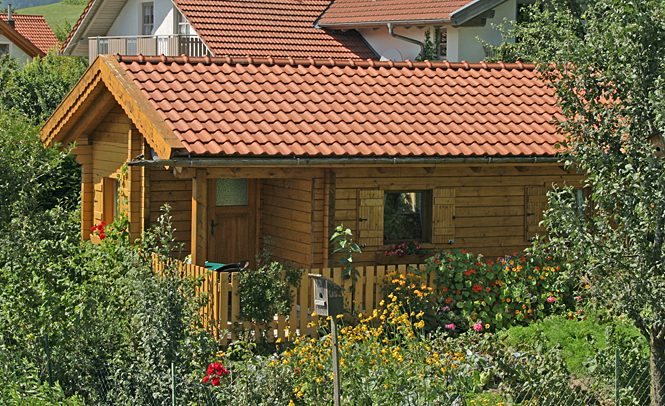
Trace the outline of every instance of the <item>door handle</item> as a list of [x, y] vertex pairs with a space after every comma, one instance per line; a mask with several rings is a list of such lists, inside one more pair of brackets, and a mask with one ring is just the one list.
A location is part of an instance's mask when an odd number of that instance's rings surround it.
[[213, 218], [211, 221], [210, 227], [211, 235], [214, 235], [214, 228], [215, 228], [217, 224], [216, 225]]

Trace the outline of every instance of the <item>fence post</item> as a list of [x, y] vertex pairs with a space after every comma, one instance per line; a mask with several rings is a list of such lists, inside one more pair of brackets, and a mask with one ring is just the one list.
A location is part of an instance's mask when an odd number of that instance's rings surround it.
[[615, 350], [615, 404], [616, 406], [620, 406], [620, 396], [619, 392], [620, 386], [620, 359], [619, 350], [617, 347]]
[[171, 390], [172, 406], [176, 406], [176, 396], [175, 371], [175, 367], [173, 361], [171, 364]]

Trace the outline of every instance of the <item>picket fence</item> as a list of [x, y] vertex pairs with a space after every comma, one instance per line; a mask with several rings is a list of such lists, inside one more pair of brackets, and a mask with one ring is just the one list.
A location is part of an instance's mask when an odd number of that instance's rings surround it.
[[[379, 307], [379, 303], [384, 299], [383, 290], [384, 279], [387, 274], [395, 271], [397, 275], [424, 266], [419, 264], [356, 267], [358, 274], [356, 280], [342, 278], [342, 268], [328, 268], [304, 270], [300, 285], [290, 287], [294, 300], [289, 315], [275, 315], [274, 320], [269, 326], [259, 326], [240, 318], [239, 273], [218, 273], [196, 265], [178, 262], [185, 275], [202, 278], [203, 282], [199, 288], [197, 294], [206, 292], [209, 298], [207, 307], [201, 309], [205, 322], [211, 326], [224, 346], [233, 340], [237, 340], [242, 332], [253, 332], [259, 335], [259, 329], [263, 329], [270, 339], [280, 339], [284, 342], [293, 340], [297, 336], [309, 336], [318, 339], [318, 330], [307, 326], [312, 322], [318, 326], [319, 315], [312, 317], [313, 303], [313, 281], [307, 274], [321, 274], [345, 288], [344, 297], [345, 309], [356, 314], [370, 312]], [[431, 274], [421, 281], [428, 286], [435, 288], [435, 281]], [[163, 269], [163, 263], [155, 260], [155, 271]]]

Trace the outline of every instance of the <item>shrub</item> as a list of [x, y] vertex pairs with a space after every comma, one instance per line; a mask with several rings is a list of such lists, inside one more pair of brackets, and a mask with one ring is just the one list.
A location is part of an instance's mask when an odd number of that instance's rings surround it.
[[[291, 289], [300, 285], [303, 270], [294, 268], [293, 263], [283, 263], [272, 261], [270, 249], [272, 242], [265, 238], [263, 250], [258, 257], [258, 266], [256, 270], [246, 270], [239, 273], [239, 287], [237, 293], [240, 299], [240, 315], [243, 320], [251, 321], [257, 325], [259, 334], [252, 337], [251, 331], [245, 331], [243, 335], [244, 339], [262, 342], [270, 341], [271, 334], [267, 334], [276, 314], [288, 316], [291, 310], [294, 298]], [[243, 325], [239, 322], [234, 328], [243, 331]]]

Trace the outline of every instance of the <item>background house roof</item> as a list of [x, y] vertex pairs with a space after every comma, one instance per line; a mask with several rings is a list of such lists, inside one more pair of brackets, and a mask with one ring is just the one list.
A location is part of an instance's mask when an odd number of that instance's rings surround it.
[[[283, 1], [267, 0], [241, 1], [223, 0], [173, 0], [196, 32], [215, 56], [257, 56], [333, 58], [354, 58], [358, 59], [377, 58], [356, 31], [338, 32], [314, 27], [315, 23], [321, 14], [330, 4], [332, 0], [287, 0]], [[91, 23], [95, 14], [103, 11], [104, 15], [117, 15], [127, 0], [91, 0], [60, 50], [64, 52], [71, 42], [85, 39], [89, 36], [105, 35], [114, 19], [105, 19]]]
[[472, 0], [351, 0], [335, 0], [323, 14], [318, 22], [320, 26], [335, 25], [355, 25], [375, 23], [418, 21], [450, 21], [453, 12], [475, 1]]
[[[12, 13], [12, 18], [15, 22], [15, 31], [30, 42], [38, 49], [45, 54], [47, 53], [49, 49], [58, 45], [58, 41], [53, 32], [46, 22], [43, 16], [39, 15], [24, 15]], [[7, 13], [0, 13], [0, 18], [3, 22], [7, 20]]]
[[207, 154], [267, 156], [542, 156], [555, 154], [554, 144], [562, 140], [551, 121], [559, 112], [552, 89], [539, 79], [531, 64], [486, 64], [373, 61], [253, 58], [211, 58], [116, 56], [121, 66], [190, 153]]
[[174, 0], [178, 7], [215, 56], [255, 56], [337, 58], [377, 58], [357, 32], [336, 32], [315, 28], [315, 23], [321, 14], [330, 4], [332, 0], [252, 0]]

